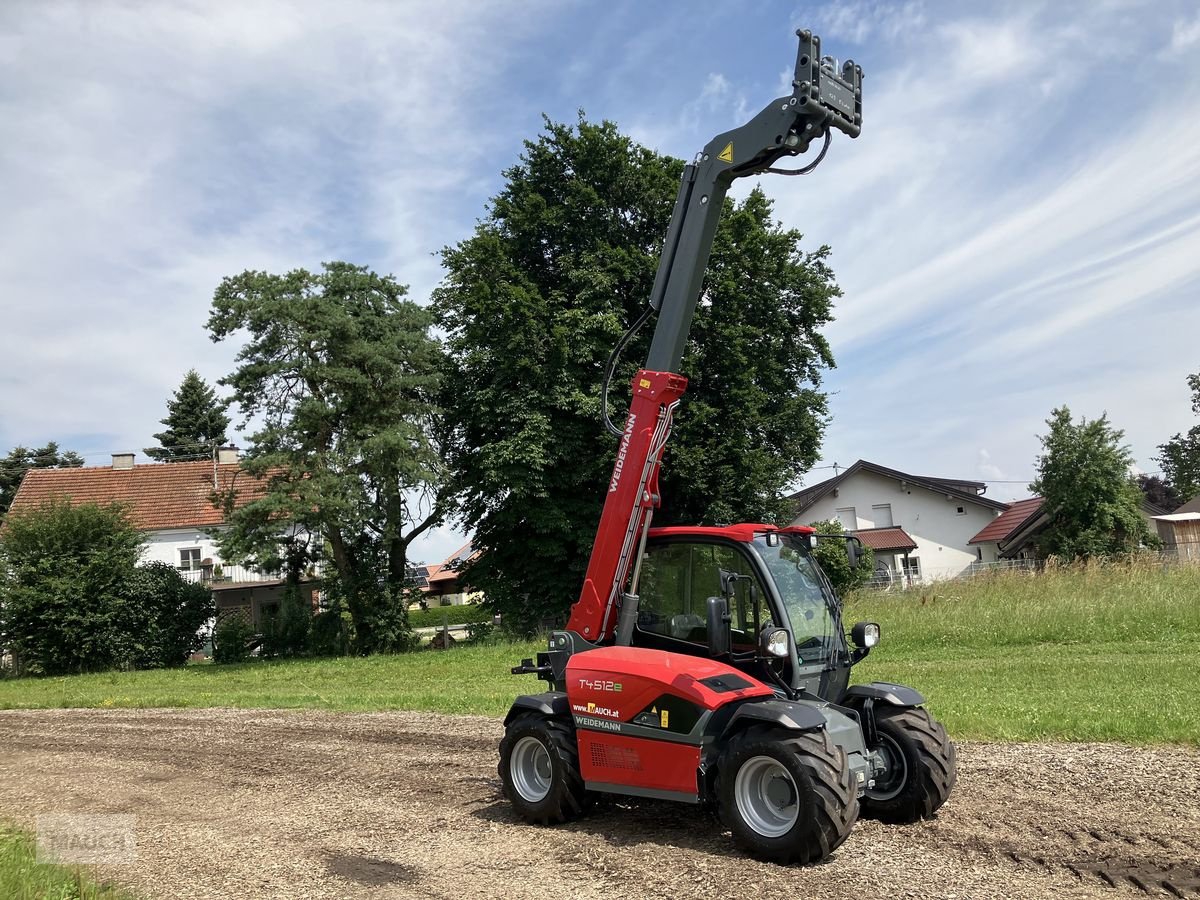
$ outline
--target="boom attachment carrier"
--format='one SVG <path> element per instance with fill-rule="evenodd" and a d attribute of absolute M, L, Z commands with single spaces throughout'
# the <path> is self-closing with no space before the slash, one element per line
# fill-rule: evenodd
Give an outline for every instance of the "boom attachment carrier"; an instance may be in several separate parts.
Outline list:
<path fill-rule="evenodd" d="M 715 136 L 684 170 L 649 302 L 658 319 L 646 365 L 632 378 L 632 398 L 582 592 L 572 609 L 567 628 L 588 642 L 628 644 L 637 613 L 636 593 L 621 593 L 627 583 L 636 592 L 637 569 L 654 509 L 659 506 L 658 473 L 675 409 L 687 386 L 686 378 L 676 373 L 680 366 L 726 193 L 733 180 L 770 171 L 801 175 L 817 164 L 797 171 L 772 169 L 781 158 L 802 154 L 819 138 L 825 142 L 817 162 L 824 156 L 833 128 L 856 138 L 862 127 L 862 68 L 849 60 L 839 67 L 833 58 L 820 56 L 820 37 L 801 29 L 791 94 L 772 101 L 746 124 Z"/>

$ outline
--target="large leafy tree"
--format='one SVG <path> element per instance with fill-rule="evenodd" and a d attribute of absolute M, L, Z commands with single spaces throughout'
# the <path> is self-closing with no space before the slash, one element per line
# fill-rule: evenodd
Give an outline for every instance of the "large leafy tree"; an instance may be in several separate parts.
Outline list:
<path fill-rule="evenodd" d="M 407 288 L 396 280 L 344 262 L 334 262 L 315 273 L 299 269 L 283 275 L 249 271 L 224 280 L 215 292 L 208 328 L 216 342 L 245 332 L 246 342 L 237 355 L 237 368 L 223 380 L 247 420 L 259 423 L 243 465 L 248 474 L 268 482 L 267 495 L 230 512 L 230 530 L 222 538 L 224 555 L 267 564 L 284 563 L 290 579 L 328 547 L 330 586 L 346 601 L 353 620 L 355 647 L 362 652 L 395 649 L 406 644 L 408 632 L 403 603 L 407 549 L 412 540 L 445 516 L 446 498 L 438 436 L 439 412 L 435 401 L 443 352 L 430 333 L 432 314 L 406 298 Z"/>
<path fill-rule="evenodd" d="M 1044 498 L 1050 524 L 1037 540 L 1039 553 L 1071 559 L 1093 557 L 1132 550 L 1154 541 L 1140 509 L 1143 494 L 1129 473 L 1132 459 L 1121 430 L 1113 428 L 1104 413 L 1099 419 L 1072 421 L 1070 409 L 1065 406 L 1053 410 L 1047 423 L 1049 430 L 1041 439 L 1043 450 L 1037 461 L 1038 476 L 1029 489 Z"/>
<path fill-rule="evenodd" d="M 1200 424 L 1196 424 L 1185 434 L 1179 433 L 1158 448 L 1161 455 L 1157 457 L 1167 482 L 1183 502 L 1200 494 Z M 1189 375 L 1187 381 L 1192 393 L 1192 411 L 1200 416 L 1200 373 Z"/>
<path fill-rule="evenodd" d="M 67 468 L 83 466 L 84 460 L 77 452 L 60 450 L 56 442 L 51 441 L 41 448 L 33 449 L 21 446 L 12 449 L 7 456 L 0 458 L 0 519 L 6 514 L 25 474 L 30 468 Z"/>
<path fill-rule="evenodd" d="M 630 141 L 611 123 L 592 124 L 581 117 L 575 126 L 550 122 L 525 151 L 471 237 L 442 252 L 448 277 L 434 295 L 439 324 L 446 330 L 451 367 L 444 402 L 455 428 L 451 458 L 462 500 L 462 514 L 483 553 L 469 577 L 499 608 L 525 622 L 564 614 L 581 585 L 617 444 L 600 425 L 600 384 L 604 363 L 614 344 L 647 303 L 684 164 Z M 727 200 L 682 370 L 690 381 L 667 452 L 661 484 L 665 503 L 655 522 L 786 519 L 782 488 L 814 462 L 827 417 L 820 373 L 834 362 L 820 330 L 831 318 L 831 300 L 839 294 L 827 262 L 828 247 L 802 252 L 799 233 L 775 223 L 768 199 L 755 188 L 740 204 Z M 620 422 L 632 374 L 646 355 L 652 330 L 647 326 L 629 348 L 613 382 L 612 415 Z"/>
<path fill-rule="evenodd" d="M 1182 500 L 1171 484 L 1160 477 L 1155 475 L 1139 474 L 1136 478 L 1137 483 L 1147 501 L 1167 510 L 1173 510 L 1181 504 Z"/>
<path fill-rule="evenodd" d="M 214 448 L 228 443 L 227 431 L 230 420 L 226 412 L 226 404 L 218 398 L 213 387 L 207 384 L 197 371 L 193 369 L 187 372 L 172 398 L 167 401 L 168 415 L 160 422 L 167 428 L 153 436 L 160 446 L 144 448 L 144 452 L 152 459 L 165 462 L 194 459 L 211 455 Z"/>

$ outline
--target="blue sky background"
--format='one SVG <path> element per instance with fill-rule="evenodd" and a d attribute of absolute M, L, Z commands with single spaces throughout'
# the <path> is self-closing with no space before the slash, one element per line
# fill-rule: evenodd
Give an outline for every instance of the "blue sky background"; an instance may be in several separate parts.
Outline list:
<path fill-rule="evenodd" d="M 799 24 L 817 30 L 828 50 L 865 68 L 864 132 L 856 142 L 837 135 L 827 159 L 811 178 L 763 178 L 780 220 L 833 249 L 833 266 L 845 292 L 828 333 L 839 365 L 826 382 L 834 395 L 823 465 L 864 458 L 915 473 L 991 480 L 989 496 L 1025 497 L 1045 418 L 1056 404 L 1093 418 L 1105 410 L 1126 435 L 1141 469 L 1155 472 L 1155 446 L 1193 423 L 1184 376 L 1200 367 L 1200 9 L 1192 2 L 988 3 L 458 3 L 78 3 L 17 1 L 0 8 L 0 449 L 55 440 L 104 465 L 112 452 L 146 447 L 184 370 L 193 366 L 212 381 L 229 371 L 236 347 L 211 344 L 202 326 L 220 278 L 250 268 L 278 271 L 342 258 L 396 274 L 422 302 L 441 276 L 435 251 L 466 236 L 542 116 L 570 121 L 580 107 L 661 151 L 684 157 L 786 91 Z M 430 536 L 417 553 L 432 562 L 454 549 L 462 532 L 450 526 Z"/>

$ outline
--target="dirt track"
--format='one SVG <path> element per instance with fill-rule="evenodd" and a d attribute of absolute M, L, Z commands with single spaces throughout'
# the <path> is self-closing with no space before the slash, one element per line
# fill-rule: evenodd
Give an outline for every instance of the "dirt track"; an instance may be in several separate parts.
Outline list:
<path fill-rule="evenodd" d="M 545 830 L 520 824 L 500 799 L 495 767 L 498 720 L 408 713 L 359 715 L 279 711 L 68 711 L 0 712 L 0 815 L 29 825 L 40 812 L 122 813 L 136 816 L 138 862 L 102 871 L 150 897 L 603 897 L 718 897 L 926 898 L 1200 896 L 1200 751 L 1095 745 L 960 745 L 959 787 L 936 821 L 903 829 L 862 821 L 831 861 L 806 869 L 765 865 L 736 854 L 714 821 L 695 809 L 667 803 L 605 804 L 574 825 Z"/>

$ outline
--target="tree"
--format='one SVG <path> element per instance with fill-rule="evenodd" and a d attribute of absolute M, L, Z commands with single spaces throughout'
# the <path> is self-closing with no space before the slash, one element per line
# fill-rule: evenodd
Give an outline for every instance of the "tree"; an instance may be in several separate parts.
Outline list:
<path fill-rule="evenodd" d="M 1183 501 L 1170 484 L 1161 478 L 1153 475 L 1139 474 L 1136 479 L 1139 488 L 1147 501 L 1167 510 L 1175 510 Z"/>
<path fill-rule="evenodd" d="M 1196 424 L 1185 434 L 1178 433 L 1158 448 L 1161 454 L 1156 460 L 1162 467 L 1166 481 L 1172 488 L 1182 503 L 1200 494 L 1200 424 Z M 1189 375 L 1187 381 L 1192 393 L 1192 411 L 1200 416 L 1200 373 Z"/>
<path fill-rule="evenodd" d="M 452 361 L 442 401 L 455 431 L 449 454 L 462 501 L 461 512 L 483 554 L 471 568 L 471 582 L 512 619 L 528 623 L 563 615 L 579 591 L 617 446 L 600 425 L 600 381 L 605 361 L 614 343 L 647 303 L 684 164 L 631 142 L 610 123 L 593 124 L 581 117 L 575 127 L 550 122 L 505 175 L 506 183 L 471 237 L 442 252 L 448 274 L 433 301 Z M 799 233 L 774 223 L 770 201 L 755 188 L 741 204 L 727 200 L 682 371 L 690 380 L 664 464 L 661 481 L 664 504 L 655 522 L 765 520 L 787 517 L 782 488 L 814 463 L 827 418 L 826 397 L 819 389 L 822 370 L 834 362 L 819 329 L 831 319 L 831 302 L 839 293 L 826 262 L 828 247 L 801 253 Z M 646 328 L 629 347 L 613 381 L 612 411 L 618 421 L 629 396 L 628 383 L 647 351 L 652 329 Z"/>
<path fill-rule="evenodd" d="M 1110 426 L 1106 414 L 1095 420 L 1079 419 L 1078 423 L 1072 423 L 1070 410 L 1064 406 L 1054 410 L 1046 422 L 1050 431 L 1040 439 L 1044 450 L 1037 462 L 1038 477 L 1029 487 L 1032 492 L 1043 497 L 1050 524 L 1037 540 L 1039 553 L 1072 559 L 1092 557 L 1133 550 L 1154 540 L 1140 511 L 1142 493 L 1128 473 L 1133 460 L 1127 446 L 1123 444 L 1124 432 Z"/>
<path fill-rule="evenodd" d="M 857 566 L 851 567 L 845 540 L 829 539 L 819 540 L 813 554 L 817 560 L 839 596 L 843 596 L 848 592 L 865 584 L 874 575 L 874 555 L 872 548 L 864 547 L 860 553 Z M 819 535 L 841 536 L 846 534 L 843 524 L 836 519 L 809 523 Z"/>
<path fill-rule="evenodd" d="M 31 449 L 21 446 L 14 448 L 6 457 L 0 458 L 0 519 L 6 514 L 25 474 L 30 468 L 62 468 L 81 467 L 85 461 L 80 455 L 72 451 L 60 451 L 57 443 L 52 441 L 43 447 L 36 449 Z"/>
<path fill-rule="evenodd" d="M 215 292 L 208 328 L 215 342 L 245 330 L 249 339 L 237 355 L 237 368 L 219 383 L 229 387 L 243 416 L 262 422 L 242 463 L 247 473 L 268 483 L 266 495 L 234 510 L 227 495 L 230 530 L 220 539 L 225 558 L 283 562 L 292 587 L 303 568 L 328 548 L 327 590 L 345 599 L 354 624 L 354 647 L 361 653 L 406 647 L 410 636 L 403 599 L 407 549 L 413 539 L 443 519 L 449 500 L 443 484 L 437 393 L 442 363 L 441 345 L 430 335 L 431 312 L 404 298 L 408 290 L 396 280 L 344 262 L 334 262 L 315 273 L 297 269 L 282 276 L 250 271 L 224 280 Z"/>
<path fill-rule="evenodd" d="M 212 455 L 213 449 L 228 443 L 227 430 L 230 420 L 226 412 L 227 403 L 218 400 L 214 389 L 206 383 L 196 370 L 190 369 L 172 398 L 167 401 L 168 415 L 161 422 L 167 429 L 153 436 L 159 443 L 158 447 L 145 448 L 144 452 L 152 459 L 163 462 L 194 459 Z"/>

